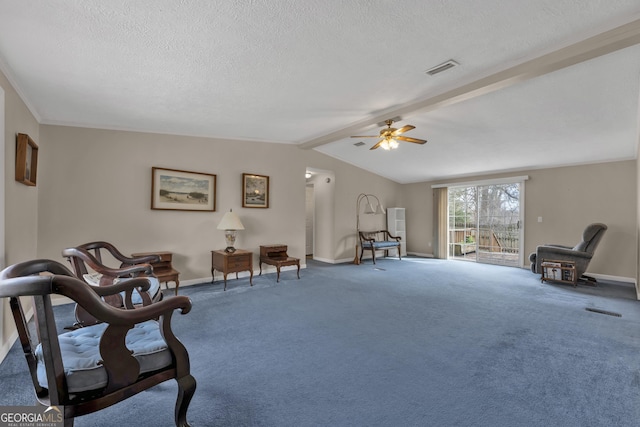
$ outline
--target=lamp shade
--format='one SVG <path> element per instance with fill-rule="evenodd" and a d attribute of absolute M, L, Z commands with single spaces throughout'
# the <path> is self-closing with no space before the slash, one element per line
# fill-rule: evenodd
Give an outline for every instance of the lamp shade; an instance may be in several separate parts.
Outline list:
<path fill-rule="evenodd" d="M 230 210 L 229 212 L 225 213 L 222 219 L 218 225 L 216 229 L 223 230 L 244 230 L 244 227 L 239 218 L 235 213 Z"/>

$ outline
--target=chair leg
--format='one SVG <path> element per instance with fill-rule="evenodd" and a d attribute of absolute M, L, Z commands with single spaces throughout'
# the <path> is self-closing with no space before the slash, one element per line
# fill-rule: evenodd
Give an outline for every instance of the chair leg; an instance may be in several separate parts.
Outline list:
<path fill-rule="evenodd" d="M 178 385 L 178 395 L 175 410 L 175 421 L 177 427 L 190 427 L 186 419 L 188 407 L 196 389 L 196 383 L 195 378 L 191 375 L 190 375 L 177 379 Z"/>
<path fill-rule="evenodd" d="M 372 251 L 373 264 L 376 264 L 376 261 L 375 248 L 372 248 L 371 252 Z"/>

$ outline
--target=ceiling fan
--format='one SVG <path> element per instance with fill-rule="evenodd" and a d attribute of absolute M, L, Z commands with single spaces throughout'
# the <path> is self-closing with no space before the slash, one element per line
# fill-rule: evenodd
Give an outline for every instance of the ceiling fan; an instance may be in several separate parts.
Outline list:
<path fill-rule="evenodd" d="M 390 119 L 385 121 L 387 128 L 381 130 L 378 136 L 366 135 L 368 136 L 351 136 L 351 138 L 366 138 L 373 137 L 382 138 L 369 150 L 373 150 L 381 147 L 386 150 L 394 149 L 398 147 L 398 141 L 402 141 L 420 144 L 423 144 L 427 142 L 426 140 L 403 136 L 399 136 L 403 133 L 411 130 L 416 127 L 411 125 L 406 125 L 399 129 L 393 128 L 391 126 L 394 121 Z"/>

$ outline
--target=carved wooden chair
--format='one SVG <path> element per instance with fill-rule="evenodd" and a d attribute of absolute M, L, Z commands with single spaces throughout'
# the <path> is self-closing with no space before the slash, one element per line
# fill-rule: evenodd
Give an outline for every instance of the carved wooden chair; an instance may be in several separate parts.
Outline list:
<path fill-rule="evenodd" d="M 102 241 L 97 241 L 62 250 L 62 254 L 70 263 L 75 273 L 76 277 L 93 286 L 109 286 L 138 277 L 149 277 L 151 286 L 147 292 L 134 292 L 130 302 L 134 305 L 144 305 L 161 300 L 163 296 L 159 281 L 153 274 L 153 269 L 150 263 L 159 261 L 159 257 L 155 255 L 140 257 L 128 257 L 123 254 L 112 244 Z M 76 313 L 77 326 L 83 326 L 94 323 L 94 320 L 78 307 Z M 121 293 L 105 297 L 106 302 L 119 308 L 125 304 L 124 300 L 125 294 Z M 108 267 L 103 261 L 103 253 L 120 262 L 120 267 Z"/>
<path fill-rule="evenodd" d="M 189 426 L 185 415 L 196 388 L 196 381 L 190 373 L 190 363 L 187 351 L 171 330 L 171 318 L 174 310 L 179 309 L 183 315 L 191 310 L 191 300 L 185 296 L 178 296 L 134 310 L 114 307 L 104 302 L 101 296 L 122 292 L 130 299 L 134 288 L 147 289 L 150 285 L 147 278 L 138 278 L 106 287 L 93 287 L 78 279 L 63 265 L 53 260 L 33 260 L 11 266 L 0 272 L 0 298 L 8 297 L 22 347 L 29 369 L 38 404 L 64 407 L 65 426 L 73 426 L 74 417 L 96 412 L 170 379 L 175 379 L 179 385 L 174 415 L 176 426 Z M 51 301 L 51 294 L 60 294 L 72 299 L 102 323 L 59 334 Z M 35 337 L 30 333 L 20 297 L 33 296 Z"/>
<path fill-rule="evenodd" d="M 376 251 L 380 250 L 384 250 L 384 256 L 388 257 L 390 249 L 397 249 L 398 258 L 401 260 L 401 237 L 391 235 L 388 230 L 378 230 L 376 231 L 359 231 L 359 236 L 361 248 L 360 262 L 361 264 L 365 250 L 370 250 L 372 255 L 373 264 L 376 264 Z"/>

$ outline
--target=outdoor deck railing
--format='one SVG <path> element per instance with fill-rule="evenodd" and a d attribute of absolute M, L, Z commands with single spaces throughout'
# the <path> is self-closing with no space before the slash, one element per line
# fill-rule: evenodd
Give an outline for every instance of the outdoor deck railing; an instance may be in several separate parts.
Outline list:
<path fill-rule="evenodd" d="M 519 250 L 519 230 L 499 230 L 488 228 L 460 228 L 450 230 L 450 244 L 477 244 L 478 250 L 496 252 L 517 253 Z"/>

